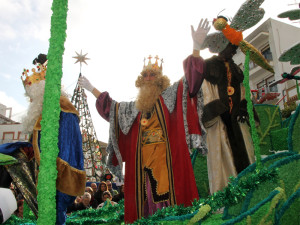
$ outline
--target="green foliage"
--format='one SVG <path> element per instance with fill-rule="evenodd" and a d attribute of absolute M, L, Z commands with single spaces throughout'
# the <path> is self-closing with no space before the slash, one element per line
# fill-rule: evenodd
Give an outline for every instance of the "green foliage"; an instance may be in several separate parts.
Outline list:
<path fill-rule="evenodd" d="M 278 175 L 277 179 L 269 179 L 264 182 L 260 182 L 257 188 L 252 188 L 252 193 L 248 192 L 246 197 L 241 200 L 238 204 L 233 204 L 228 207 L 228 217 L 226 214 L 226 218 L 230 218 L 230 216 L 236 217 L 250 209 L 254 207 L 260 202 L 268 196 L 275 188 L 280 187 L 285 190 L 285 194 L 282 201 L 279 202 L 279 207 L 281 207 L 283 203 L 289 196 L 295 192 L 295 188 L 297 184 L 300 186 L 300 158 L 298 154 L 293 154 L 289 156 L 287 155 L 292 153 L 286 152 L 270 156 L 262 160 L 263 165 L 269 169 L 273 168 L 277 168 Z M 253 174 L 255 171 L 248 170 L 249 172 L 240 177 L 240 182 L 245 182 L 249 179 L 249 175 Z M 256 213 L 252 215 L 257 216 Z M 296 171 L 292 173 L 291 171 Z M 268 165 L 272 164 L 272 166 Z"/>
<path fill-rule="evenodd" d="M 202 223 L 201 221 L 201 225 L 219 225 L 225 222 L 224 221 L 222 218 L 222 214 L 212 214 L 212 215 L 205 219 L 205 217 Z"/>
<path fill-rule="evenodd" d="M 287 197 L 291 195 L 294 191 L 295 186 L 300 180 L 300 159 L 293 161 L 281 167 L 279 171 L 279 179 L 283 181 L 284 183 L 285 188 Z"/>
<path fill-rule="evenodd" d="M 284 107 L 285 108 L 281 110 L 281 114 L 283 118 L 287 118 L 291 116 L 292 111 L 295 111 L 296 109 L 296 104 L 297 103 L 293 102 L 289 104 L 285 104 Z"/>
<path fill-rule="evenodd" d="M 94 224 L 122 224 L 124 221 L 124 199 L 117 204 L 118 205 L 104 207 L 99 209 L 92 209 L 92 208 L 75 212 L 71 214 L 71 216 L 67 218 L 66 223 L 66 225 L 79 225 L 87 224 L 85 225 Z"/>
<path fill-rule="evenodd" d="M 198 155 L 195 161 L 194 167 L 194 171 L 197 189 L 198 189 L 199 196 L 200 198 L 204 198 L 208 197 L 209 193 L 209 185 L 207 167 L 207 157 L 199 154 Z"/>
<path fill-rule="evenodd" d="M 285 211 L 283 215 L 280 219 L 280 225 L 287 225 L 296 224 L 300 224 L 300 197 L 296 198 L 289 206 L 289 208 Z"/>
<path fill-rule="evenodd" d="M 264 155 L 269 155 L 272 153 L 268 150 L 272 149 L 270 137 L 270 132 L 271 130 L 280 129 L 281 127 L 281 114 L 278 106 L 262 104 L 263 105 L 255 105 L 255 108 L 260 119 L 260 124 L 258 128 L 257 127 L 257 132 L 260 139 L 260 144 L 261 154 Z"/>
<path fill-rule="evenodd" d="M 15 158 L 9 155 L 4 154 L 0 153 L 0 165 L 8 165 L 13 164 L 18 162 Z"/>
<path fill-rule="evenodd" d="M 253 142 L 255 157 L 256 157 L 257 169 L 258 170 L 262 168 L 261 161 L 261 150 L 259 138 L 258 133 L 256 129 L 256 124 L 254 119 L 253 106 L 251 95 L 249 80 L 249 65 L 250 55 L 254 52 L 247 49 L 245 61 L 244 76 L 243 84 L 245 88 L 245 97 L 247 101 L 247 110 L 249 117 L 250 126 L 251 130 L 251 135 Z"/>
<path fill-rule="evenodd" d="M 51 8 L 53 12 L 51 19 L 51 26 L 50 30 L 51 36 L 49 40 L 49 50 L 47 56 L 48 60 L 47 69 L 47 77 L 45 83 L 45 87 L 42 116 L 43 115 L 41 123 L 41 158 L 39 170 L 37 190 L 38 194 L 37 198 L 39 207 L 38 224 L 44 225 L 47 224 L 55 224 L 56 220 L 56 180 L 57 176 L 56 163 L 56 159 L 59 151 L 58 146 L 59 121 L 60 115 L 60 107 L 59 103 L 61 92 L 62 64 L 64 49 L 64 44 L 66 37 L 66 33 L 67 25 L 66 21 L 68 8 L 68 0 L 54 0 Z"/>
<path fill-rule="evenodd" d="M 52 3 L 52 8 L 53 13 L 51 17 L 51 26 L 50 30 L 51 36 L 49 40 L 49 49 L 47 57 L 48 58 L 47 71 L 47 76 L 45 84 L 45 90 L 42 114 L 43 118 L 41 122 L 41 158 L 37 189 L 38 193 L 37 199 L 38 201 L 39 211 L 38 224 L 44 225 L 45 224 L 55 224 L 56 218 L 56 180 L 57 176 L 56 163 L 56 159 L 59 151 L 57 143 L 58 143 L 59 118 L 60 114 L 60 107 L 59 102 L 61 91 L 62 65 L 62 61 L 64 50 L 64 45 L 66 38 L 67 20 L 68 4 L 68 0 L 54 0 Z"/>
<path fill-rule="evenodd" d="M 300 105 L 299 105 L 296 110 L 296 112 L 292 115 L 291 124 L 289 128 L 289 150 L 292 151 L 300 153 Z"/>
<path fill-rule="evenodd" d="M 272 150 L 276 151 L 283 150 L 288 150 L 288 127 L 284 127 L 286 128 L 283 128 L 275 130 L 271 130 L 270 133 L 270 137 Z"/>
<path fill-rule="evenodd" d="M 269 202 L 267 203 L 257 210 L 253 215 L 248 215 L 250 216 L 246 217 L 241 221 L 237 223 L 234 224 L 239 225 L 248 225 L 247 222 L 247 220 L 251 220 L 251 224 L 259 224 L 260 220 L 264 217 L 267 211 L 269 210 L 270 206 L 271 203 Z M 264 225 L 266 225 L 265 223 Z"/>

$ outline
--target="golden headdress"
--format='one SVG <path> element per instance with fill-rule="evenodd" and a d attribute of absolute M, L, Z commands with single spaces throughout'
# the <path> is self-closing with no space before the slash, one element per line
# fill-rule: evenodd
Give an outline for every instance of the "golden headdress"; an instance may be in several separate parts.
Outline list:
<path fill-rule="evenodd" d="M 34 72 L 30 75 L 28 75 L 29 71 L 28 69 L 24 69 L 22 74 L 21 79 L 23 83 L 24 87 L 28 85 L 32 85 L 32 84 L 40 82 L 41 80 L 45 80 L 46 73 L 47 67 L 47 62 L 43 63 L 45 64 L 37 64 L 37 70 L 34 68 L 31 69 L 32 72 Z"/>
<path fill-rule="evenodd" d="M 163 59 L 161 59 L 161 63 L 159 67 L 158 64 L 159 57 L 156 55 L 155 59 L 155 63 L 152 64 L 151 61 L 152 57 L 153 56 L 149 55 L 148 59 L 148 63 L 146 66 L 145 63 L 146 59 L 144 57 L 144 64 L 143 68 L 142 73 L 146 71 L 151 71 L 162 74 L 162 72 L 163 66 L 162 68 Z"/>

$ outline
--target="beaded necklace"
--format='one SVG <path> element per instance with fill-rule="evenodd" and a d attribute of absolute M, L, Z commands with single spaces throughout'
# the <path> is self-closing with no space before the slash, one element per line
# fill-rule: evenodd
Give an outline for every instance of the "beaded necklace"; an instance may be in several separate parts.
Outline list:
<path fill-rule="evenodd" d="M 225 62 L 225 64 L 227 71 L 227 81 L 228 79 L 227 88 L 227 93 L 229 97 L 229 102 L 230 110 L 230 114 L 232 111 L 233 103 L 232 98 L 231 96 L 233 95 L 235 91 L 233 87 L 231 85 L 232 74 L 230 68 L 229 63 L 227 62 Z"/>

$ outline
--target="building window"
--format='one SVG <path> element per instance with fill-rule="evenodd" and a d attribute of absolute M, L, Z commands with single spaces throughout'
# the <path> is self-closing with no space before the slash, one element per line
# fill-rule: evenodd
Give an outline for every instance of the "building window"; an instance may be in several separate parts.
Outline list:
<path fill-rule="evenodd" d="M 249 62 L 249 68 L 250 70 L 256 67 L 257 66 L 251 59 Z"/>
<path fill-rule="evenodd" d="M 276 85 L 269 85 L 272 84 L 275 80 L 275 76 L 273 75 L 263 80 L 257 84 L 258 95 L 258 99 L 262 97 L 265 93 L 272 92 L 278 92 L 278 88 L 276 83 Z"/>
<path fill-rule="evenodd" d="M 267 47 L 263 48 L 261 52 L 265 59 L 270 62 L 271 61 L 273 60 L 271 51 L 270 50 L 269 44 Z"/>
<path fill-rule="evenodd" d="M 294 86 L 292 87 L 288 89 L 287 89 L 286 93 L 287 91 L 287 102 L 289 103 L 294 102 L 298 100 L 297 92 L 297 88 L 298 87 Z"/>
<path fill-rule="evenodd" d="M 274 82 L 275 82 L 275 76 L 272 76 L 266 79 L 266 84 L 269 88 L 269 91 L 272 92 L 278 92 L 278 88 L 276 83 L 276 85 L 269 85 Z"/>
<path fill-rule="evenodd" d="M 257 84 L 258 95 L 257 96 L 257 100 L 259 100 L 262 96 L 263 95 L 265 94 L 265 80 L 262 81 Z"/>
<path fill-rule="evenodd" d="M 1 142 L 5 143 L 9 143 L 13 142 L 13 141 L 15 137 L 14 136 L 14 132 L 3 132 L 3 141 Z"/>

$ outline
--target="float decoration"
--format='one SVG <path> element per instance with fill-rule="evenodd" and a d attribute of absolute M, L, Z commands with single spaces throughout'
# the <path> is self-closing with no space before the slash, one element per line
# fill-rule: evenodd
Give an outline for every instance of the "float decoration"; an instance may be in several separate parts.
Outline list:
<path fill-rule="evenodd" d="M 41 126 L 41 158 L 40 162 L 38 183 L 37 187 L 38 191 L 38 197 L 39 213 L 37 223 L 42 225 L 47 224 L 55 224 L 56 220 L 56 180 L 57 176 L 56 161 L 59 152 L 58 145 L 59 117 L 60 119 L 60 104 L 59 104 L 61 92 L 62 62 L 63 62 L 64 44 L 66 37 L 66 33 L 67 25 L 66 21 L 68 8 L 68 0 L 53 0 L 52 7 L 53 13 L 51 19 L 51 36 L 49 42 L 47 74 L 47 78 L 45 82 L 45 89 L 43 106 Z"/>

